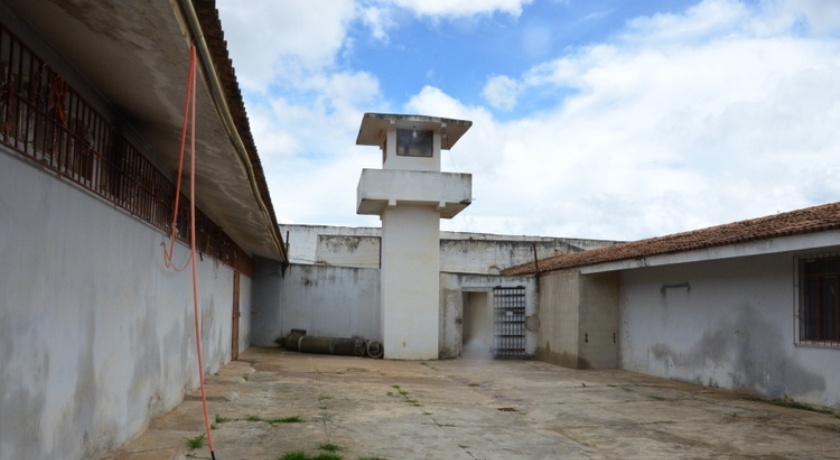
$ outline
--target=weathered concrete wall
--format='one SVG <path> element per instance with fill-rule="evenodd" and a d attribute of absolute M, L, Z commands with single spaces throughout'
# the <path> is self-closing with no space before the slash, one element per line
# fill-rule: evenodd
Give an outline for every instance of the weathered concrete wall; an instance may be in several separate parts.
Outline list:
<path fill-rule="evenodd" d="M 440 271 L 445 272 L 497 275 L 502 269 L 521 264 L 533 262 L 535 248 L 539 259 L 561 254 L 611 245 L 613 241 L 471 233 L 461 232 L 441 232 L 440 249 Z M 365 227 L 358 228 L 298 225 L 285 225 L 280 227 L 283 235 L 289 234 L 289 256 L 292 263 L 313 264 L 366 268 L 379 268 L 381 229 Z"/>
<path fill-rule="evenodd" d="M 618 343 L 619 329 L 619 305 L 620 297 L 619 276 L 615 273 L 582 276 L 580 280 L 580 293 L 578 351 L 578 367 L 589 369 L 617 369 L 619 362 L 619 347 Z"/>
<path fill-rule="evenodd" d="M 380 269 L 381 249 L 381 238 L 372 236 L 319 235 L 316 256 L 316 263 L 325 265 L 343 267 L 371 268 Z"/>
<path fill-rule="evenodd" d="M 320 236 L 372 237 L 379 239 L 381 235 L 381 229 L 369 227 L 350 227 L 307 225 L 280 225 L 280 231 L 289 247 L 289 259 L 292 264 L 319 264 L 318 253 L 324 250 L 319 240 Z M 370 254 L 361 254 L 356 250 L 355 253 L 363 260 L 370 259 Z M 377 244 L 375 252 L 378 261 L 379 248 Z"/>
<path fill-rule="evenodd" d="M 540 327 L 535 350 L 535 359 L 567 367 L 576 368 L 583 367 L 579 356 L 581 339 L 579 335 L 580 273 L 576 270 L 550 272 L 539 276 L 539 295 L 538 310 L 540 321 Z"/>
<path fill-rule="evenodd" d="M 553 240 L 532 242 L 509 239 L 499 236 L 499 240 L 475 239 L 461 239 L 441 240 L 440 248 L 441 254 L 441 271 L 456 273 L 491 274 L 497 275 L 506 268 L 534 261 L 534 249 L 539 259 L 580 251 L 561 240 Z"/>
<path fill-rule="evenodd" d="M 623 272 L 621 276 L 621 365 L 624 369 L 711 386 L 741 390 L 775 398 L 787 395 L 797 400 L 827 406 L 840 407 L 840 356 L 836 347 L 795 346 L 795 278 L 793 258 L 789 253 L 772 255 L 640 269 Z"/>
<path fill-rule="evenodd" d="M 440 289 L 439 278 L 439 212 L 432 207 L 400 205 L 387 208 L 383 213 L 382 266 L 380 273 L 382 339 L 385 359 L 437 359 L 439 355 L 439 294 Z"/>
<path fill-rule="evenodd" d="M 618 367 L 619 301 L 619 277 L 615 273 L 583 276 L 576 270 L 548 272 L 540 276 L 539 313 L 541 327 L 535 354 L 536 359 L 568 367 L 582 369 L 614 369 Z"/>
<path fill-rule="evenodd" d="M 0 271 L 0 399 L 0 459 L 56 459 L 89 458 L 122 444 L 144 430 L 152 416 L 177 405 L 186 390 L 197 387 L 191 280 L 189 272 L 177 273 L 164 267 L 160 248 L 167 236 L 79 189 L 3 151 L 0 158 L 0 256 L 4 262 Z M 207 258 L 199 266 L 204 361 L 207 372 L 215 372 L 230 358 L 233 271 Z M 179 244 L 175 258 L 183 262 L 188 250 Z M 247 345 L 248 325 L 243 324 L 240 334 Z M 241 299 L 243 311 L 250 308 L 247 293 Z"/>
<path fill-rule="evenodd" d="M 275 346 L 274 341 L 278 336 L 286 336 L 293 329 L 305 329 L 308 335 L 339 337 L 361 336 L 367 339 L 381 341 L 379 307 L 380 303 L 379 270 L 291 264 L 282 274 L 279 264 L 264 260 L 256 260 L 255 265 L 253 308 L 251 312 L 251 343 L 260 346 Z"/>
<path fill-rule="evenodd" d="M 508 277 L 445 273 L 440 274 L 440 309 L 441 324 L 439 344 L 441 358 L 446 359 L 459 357 L 463 354 L 464 334 L 463 326 L 465 294 L 472 292 L 483 292 L 487 294 L 488 307 L 493 309 L 493 288 L 498 286 L 505 287 L 525 286 L 526 300 L 526 316 L 535 316 L 538 295 L 536 281 L 534 277 Z M 527 355 L 533 355 L 537 342 L 537 331 L 526 330 L 526 351 Z M 491 349 L 494 344 L 490 343 Z"/>
<path fill-rule="evenodd" d="M 527 315 L 534 316 L 529 322 L 535 329 L 526 333 L 526 352 L 533 355 L 538 347 L 537 284 L 535 278 L 510 278 L 497 276 L 499 269 L 533 261 L 535 247 L 539 258 L 614 244 L 609 241 L 451 232 L 441 232 L 440 251 L 440 326 L 439 349 L 441 358 L 459 357 L 463 352 L 464 294 L 471 292 L 487 292 L 492 306 L 492 288 L 498 286 L 526 286 Z M 324 266 L 339 266 L 374 269 L 379 266 L 381 229 L 375 228 L 362 228 L 292 225 L 281 227 L 281 233 L 289 233 L 290 259 L 305 264 Z M 256 290 L 264 293 L 255 296 L 255 304 L 260 310 L 253 335 L 255 344 L 270 345 L 279 334 L 287 334 L 291 327 L 285 319 L 285 310 L 306 311 L 295 305 L 305 302 L 308 294 L 290 294 L 282 291 L 288 288 L 299 289 L 298 282 L 282 280 L 278 267 L 265 267 L 261 276 L 258 263 Z M 348 283 L 343 292 L 328 295 L 349 305 L 358 305 L 365 316 L 368 307 L 366 302 L 358 303 L 355 287 Z M 586 344 L 597 359 L 603 359 L 597 352 L 599 340 Z M 362 277 L 373 282 L 373 278 L 378 269 Z M 260 282 L 262 276 L 276 278 L 267 284 Z M 344 327 L 333 327 L 340 330 L 357 330 L 348 324 Z M 574 358 L 577 367 L 578 350 L 575 344 Z M 304 312 L 294 314 L 304 319 Z"/>

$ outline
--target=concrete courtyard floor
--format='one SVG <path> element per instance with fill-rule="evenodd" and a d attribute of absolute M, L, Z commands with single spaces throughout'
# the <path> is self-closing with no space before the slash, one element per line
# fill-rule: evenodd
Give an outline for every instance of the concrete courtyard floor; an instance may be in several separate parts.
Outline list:
<path fill-rule="evenodd" d="M 505 459 L 662 459 L 683 458 L 840 459 L 840 416 L 774 405 L 736 393 L 620 371 L 577 371 L 535 361 L 494 361 L 469 358 L 445 361 L 409 362 L 300 354 L 265 348 L 251 348 L 206 381 L 216 460 L 275 460 L 292 451 L 302 451 L 314 457 L 328 444 L 341 448 L 336 454 L 347 460 L 368 459 Z M 187 441 L 204 433 L 200 399 L 196 390 L 173 410 L 153 419 L 147 431 L 123 449 L 103 456 L 108 460 L 210 459 L 209 448 L 189 449 Z"/>

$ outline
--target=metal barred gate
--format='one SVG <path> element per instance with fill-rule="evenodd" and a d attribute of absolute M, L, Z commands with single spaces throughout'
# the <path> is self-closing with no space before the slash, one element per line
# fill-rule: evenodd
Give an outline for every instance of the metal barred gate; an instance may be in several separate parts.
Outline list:
<path fill-rule="evenodd" d="M 494 325 L 495 332 L 493 354 L 495 358 L 526 358 L 525 341 L 525 310 L 526 302 L 525 289 L 522 285 L 517 287 L 497 287 L 493 289 L 494 299 Z"/>

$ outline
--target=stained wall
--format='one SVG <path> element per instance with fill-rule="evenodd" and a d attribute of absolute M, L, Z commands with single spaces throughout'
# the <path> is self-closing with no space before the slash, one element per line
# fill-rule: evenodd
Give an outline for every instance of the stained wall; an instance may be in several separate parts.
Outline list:
<path fill-rule="evenodd" d="M 187 391 L 198 386 L 192 306 L 192 286 L 189 271 L 178 273 L 164 267 L 161 246 L 168 236 L 103 201 L 10 154 L 0 153 L 0 308 L 0 438 L 0 459 L 87 458 L 125 443 L 144 430 L 153 416 L 175 406 Z M 233 271 L 205 257 L 199 264 L 202 345 L 206 372 L 214 372 L 230 359 L 233 292 Z M 249 280 L 243 276 L 240 303 L 244 311 L 250 312 Z M 246 320 L 240 327 L 241 349 L 248 345 L 249 324 Z M 187 248 L 179 243 L 175 259 L 180 265 L 187 258 Z"/>
<path fill-rule="evenodd" d="M 790 397 L 800 401 L 840 408 L 840 361 L 836 347 L 797 345 L 795 336 L 796 274 L 793 253 L 769 255 L 628 270 L 621 274 L 621 367 L 628 370 L 710 386 L 740 390 L 773 398 Z"/>

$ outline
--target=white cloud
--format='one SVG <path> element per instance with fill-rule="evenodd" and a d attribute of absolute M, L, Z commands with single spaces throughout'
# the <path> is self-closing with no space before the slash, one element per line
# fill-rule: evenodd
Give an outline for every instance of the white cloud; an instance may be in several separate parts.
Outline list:
<path fill-rule="evenodd" d="M 388 35 L 387 31 L 396 26 L 396 22 L 391 17 L 391 15 L 386 8 L 375 6 L 362 7 L 360 15 L 362 20 L 371 30 L 373 37 L 379 40 L 387 40 Z"/>
<path fill-rule="evenodd" d="M 514 80 L 506 76 L 493 76 L 487 82 L 482 92 L 484 98 L 491 107 L 502 110 L 510 110 L 515 107 L 519 93 L 519 84 Z"/>
<path fill-rule="evenodd" d="M 775 0 L 781 13 L 775 13 L 778 17 L 787 19 L 790 23 L 799 20 L 803 20 L 807 24 L 809 31 L 818 36 L 836 34 L 840 33 L 840 2 L 835 1 L 815 0 Z"/>
<path fill-rule="evenodd" d="M 334 0 L 329 3 L 329 8 L 315 8 L 309 0 L 283 0 L 282 7 L 274 0 L 218 0 L 217 5 L 224 20 L 223 28 L 230 52 L 233 57 L 238 79 L 241 85 L 253 91 L 261 90 L 269 86 L 278 75 L 302 70 L 309 71 L 329 66 L 344 44 L 349 23 L 356 17 L 357 11 L 353 0 Z"/>
<path fill-rule="evenodd" d="M 363 72 L 331 74 L 321 73 L 311 75 L 299 93 L 292 93 L 285 97 L 273 96 L 249 101 L 249 113 L 252 131 L 260 153 L 278 219 L 285 223 L 308 223 L 377 225 L 375 221 L 355 216 L 355 189 L 361 169 L 381 167 L 381 157 L 378 152 L 354 146 L 363 111 L 388 111 L 382 99 L 377 81 L 372 75 Z"/>
<path fill-rule="evenodd" d="M 529 89 L 575 91 L 554 109 L 507 123 L 485 118 L 485 130 L 495 132 L 492 141 L 475 146 L 466 141 L 477 134 L 468 131 L 457 152 L 475 166 L 485 160 L 492 168 L 474 176 L 475 203 L 465 211 L 466 218 L 449 223 L 446 228 L 509 233 L 534 233 L 614 239 L 635 239 L 694 229 L 837 200 L 840 180 L 840 139 L 835 133 L 840 123 L 840 44 L 790 33 L 793 22 L 777 18 L 791 13 L 780 8 L 750 14 L 739 3 L 728 1 L 707 1 L 681 15 L 634 20 L 628 33 L 614 42 L 582 48 L 526 72 L 518 83 L 525 98 Z M 456 98 L 423 90 L 413 101 L 427 101 L 423 106 L 441 110 L 459 106 Z M 789 32 L 782 35 L 778 23 L 788 24 Z"/>
<path fill-rule="evenodd" d="M 707 0 L 680 14 L 666 14 L 634 19 L 609 41 L 569 50 L 517 76 L 488 76 L 483 92 L 487 107 L 462 103 L 465 99 L 428 85 L 405 101 L 385 101 L 375 75 L 330 67 L 338 51 L 347 44 L 348 21 L 363 20 L 375 38 L 384 40 L 396 23 L 390 9 L 396 4 L 420 15 L 454 16 L 498 11 L 517 16 L 526 2 L 367 2 L 360 7 L 327 12 L 316 24 L 307 13 L 293 8 L 284 15 L 299 14 L 301 24 L 290 43 L 276 44 L 251 30 L 262 26 L 242 21 L 245 44 L 233 38 L 227 14 L 224 22 L 231 48 L 244 48 L 246 59 L 233 52 L 238 76 L 260 89 L 276 76 L 275 63 L 292 62 L 297 73 L 286 74 L 284 94 L 249 101 L 249 114 L 278 215 L 286 222 L 378 225 L 376 218 L 355 216 L 355 189 L 362 167 L 380 167 L 379 151 L 354 145 L 362 112 L 401 110 L 405 112 L 472 120 L 474 125 L 450 152 L 444 153 L 443 169 L 473 173 L 474 203 L 442 228 L 487 232 L 615 239 L 634 239 L 687 230 L 838 200 L 840 193 L 840 87 L 840 42 L 831 35 L 840 31 L 840 2 L 773 0 L 748 5 L 732 0 Z M 514 112 L 529 98 L 547 95 L 561 101 L 533 115 Z M 249 62 L 264 53 L 276 57 L 272 65 Z M 491 109 L 508 110 L 508 121 L 496 120 Z M 268 31 L 273 39 L 286 32 Z M 298 43 L 311 38 L 319 43 Z"/>
<path fill-rule="evenodd" d="M 497 11 L 517 16 L 521 14 L 523 6 L 532 2 L 534 0 L 461 0 L 457 1 L 445 0 L 390 0 L 396 5 L 414 12 L 421 15 L 432 16 L 450 16 L 454 17 L 481 14 L 489 14 Z"/>

